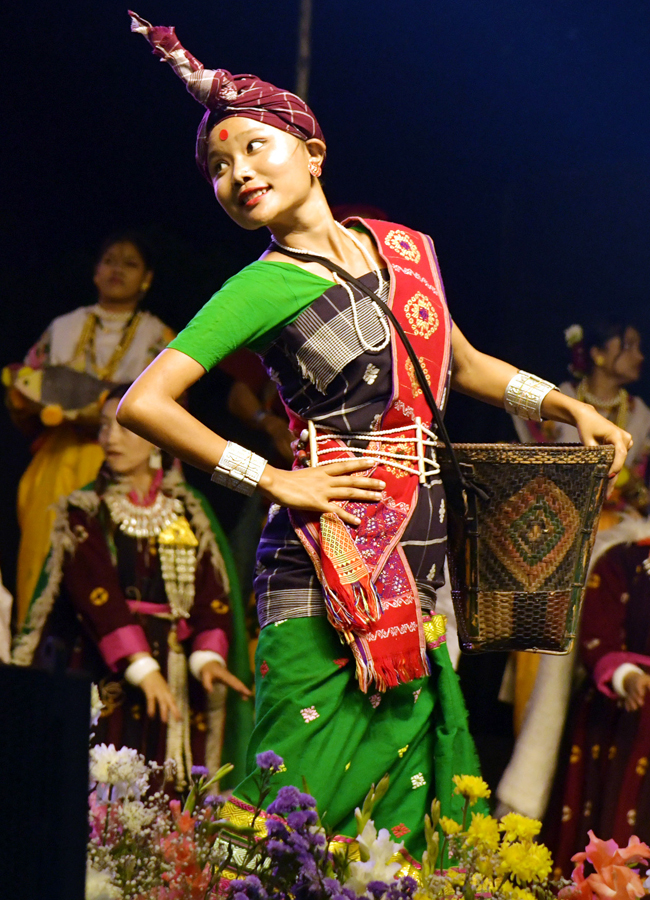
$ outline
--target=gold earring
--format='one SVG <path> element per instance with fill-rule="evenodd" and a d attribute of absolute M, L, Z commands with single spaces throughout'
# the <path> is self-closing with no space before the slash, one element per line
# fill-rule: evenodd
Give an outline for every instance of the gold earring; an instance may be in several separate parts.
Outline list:
<path fill-rule="evenodd" d="M 603 356 L 599 354 L 594 357 L 594 362 L 596 366 L 601 366 L 604 364 L 605 360 Z"/>
<path fill-rule="evenodd" d="M 160 449 L 156 447 L 153 447 L 149 455 L 149 467 L 154 470 L 158 470 L 162 468 L 162 458 Z"/>

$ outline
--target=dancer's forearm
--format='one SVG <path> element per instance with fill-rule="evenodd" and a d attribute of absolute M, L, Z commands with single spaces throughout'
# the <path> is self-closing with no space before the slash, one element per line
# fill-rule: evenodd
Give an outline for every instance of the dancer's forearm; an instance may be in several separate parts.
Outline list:
<path fill-rule="evenodd" d="M 118 409 L 118 420 L 121 424 L 175 456 L 206 472 L 213 471 L 225 449 L 226 441 L 204 425 L 179 404 L 177 399 L 206 372 L 202 366 L 184 354 L 174 350 L 164 350 L 139 377 L 123 398 Z"/>

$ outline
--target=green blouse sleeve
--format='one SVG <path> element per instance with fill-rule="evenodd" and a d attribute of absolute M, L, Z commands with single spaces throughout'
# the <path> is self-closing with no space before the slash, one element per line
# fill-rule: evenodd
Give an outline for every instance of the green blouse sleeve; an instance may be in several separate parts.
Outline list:
<path fill-rule="evenodd" d="M 242 345 L 256 352 L 260 352 L 270 345 L 284 327 L 296 319 L 299 313 L 331 286 L 331 282 L 290 263 L 271 261 L 256 261 L 228 280 L 212 297 L 168 346 L 184 353 L 209 370 Z"/>

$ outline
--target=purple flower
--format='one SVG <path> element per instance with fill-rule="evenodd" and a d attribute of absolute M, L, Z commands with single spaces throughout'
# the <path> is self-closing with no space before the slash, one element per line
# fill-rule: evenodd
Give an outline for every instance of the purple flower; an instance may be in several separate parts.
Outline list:
<path fill-rule="evenodd" d="M 400 885 L 402 890 L 407 897 L 411 897 L 414 893 L 418 886 L 416 880 L 409 876 L 404 876 L 400 881 Z"/>
<path fill-rule="evenodd" d="M 317 823 L 318 817 L 315 811 L 311 809 L 306 810 L 297 810 L 289 813 L 287 817 L 287 822 L 290 828 L 299 831 L 303 829 L 307 825 L 313 825 Z"/>
<path fill-rule="evenodd" d="M 232 896 L 232 900 L 268 900 L 268 895 L 260 881 L 255 875 L 249 875 L 243 880 L 235 880 L 231 882 L 230 890 L 235 892 Z"/>
<path fill-rule="evenodd" d="M 388 884 L 378 880 L 368 882 L 367 889 L 372 895 L 375 900 L 379 900 L 382 896 L 388 889 Z"/>
<path fill-rule="evenodd" d="M 300 807 L 300 799 L 303 795 L 299 792 L 297 788 L 293 786 L 285 786 L 280 789 L 276 798 L 268 807 L 267 810 L 270 814 L 277 815 L 284 815 Z"/>
<path fill-rule="evenodd" d="M 298 806 L 302 809 L 316 808 L 316 801 L 314 797 L 309 794 L 300 792 L 299 795 Z"/>
<path fill-rule="evenodd" d="M 208 777 L 209 773 L 208 769 L 204 766 L 192 766 L 191 773 L 193 778 L 197 779 L 201 777 Z"/>
<path fill-rule="evenodd" d="M 276 819 L 268 819 L 266 823 L 268 836 L 272 838 L 285 839 L 287 838 L 289 834 L 284 821 Z"/>
<path fill-rule="evenodd" d="M 203 802 L 205 806 L 221 806 L 225 801 L 224 796 L 220 795 L 215 795 L 211 794 L 206 796 Z"/>
<path fill-rule="evenodd" d="M 271 772 L 278 772 L 284 763 L 282 757 L 281 757 L 270 750 L 257 754 L 256 761 L 257 766 L 262 770 L 271 770 Z"/>

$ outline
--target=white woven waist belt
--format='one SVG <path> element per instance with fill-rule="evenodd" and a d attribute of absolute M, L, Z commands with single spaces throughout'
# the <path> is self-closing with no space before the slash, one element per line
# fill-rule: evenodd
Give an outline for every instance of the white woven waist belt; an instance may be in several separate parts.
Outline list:
<path fill-rule="evenodd" d="M 334 439 L 346 444 L 346 448 L 370 464 L 388 464 L 392 468 L 400 469 L 411 475 L 417 475 L 421 484 L 439 475 L 440 470 L 435 451 L 438 442 L 435 434 L 418 417 L 413 425 L 385 430 L 362 432 L 318 432 L 312 420 L 308 422 L 307 434 L 303 431 L 300 437 L 304 442 L 309 444 L 310 466 L 325 465 L 334 461 L 333 456 L 341 450 L 337 447 L 325 447 L 324 444 Z M 364 447 L 350 446 L 351 442 L 367 442 L 368 446 Z"/>

